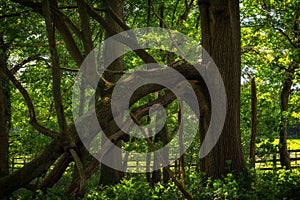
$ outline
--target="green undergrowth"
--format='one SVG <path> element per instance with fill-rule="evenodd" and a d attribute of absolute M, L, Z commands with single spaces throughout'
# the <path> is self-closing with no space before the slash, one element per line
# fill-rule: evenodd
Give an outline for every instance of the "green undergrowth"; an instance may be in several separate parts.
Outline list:
<path fill-rule="evenodd" d="M 240 199 L 258 200 L 262 199 L 267 200 L 292 199 L 297 200 L 300 196 L 300 169 L 294 169 L 293 171 L 287 170 L 268 171 L 250 170 L 246 179 L 245 176 L 236 177 L 231 174 L 229 174 L 221 179 L 217 179 L 213 180 L 209 179 L 205 179 L 203 174 L 186 172 L 185 185 L 187 191 L 197 200 Z M 113 186 L 98 186 L 98 176 L 95 177 L 88 180 L 86 188 L 86 193 L 83 199 L 93 200 L 96 199 L 103 200 L 101 199 L 124 200 L 155 199 L 169 200 L 176 199 L 185 199 L 173 182 L 170 182 L 166 184 L 159 183 L 154 186 L 152 186 L 145 181 L 143 175 L 131 175 L 124 178 L 121 183 Z M 57 199 L 74 199 L 76 198 L 64 195 L 65 188 L 56 186 L 53 188 L 48 189 L 47 194 L 43 194 L 39 192 L 33 197 L 28 196 L 28 192 L 22 190 L 18 192 L 18 199 Z"/>
<path fill-rule="evenodd" d="M 196 173 L 192 173 L 188 174 L 185 181 L 186 185 L 186 190 L 192 195 L 194 199 L 204 200 L 211 199 L 241 199 L 258 200 L 263 199 L 267 200 L 282 199 L 299 199 L 300 195 L 300 169 L 296 169 L 292 171 L 286 170 L 270 171 L 266 172 L 260 171 L 251 171 L 248 178 L 242 177 L 238 178 L 229 173 L 225 178 L 213 180 L 209 179 L 204 179 L 202 174 Z M 181 193 L 172 181 L 167 184 L 162 184 L 160 183 L 153 187 L 150 186 L 147 182 L 135 179 L 136 178 L 128 178 L 123 180 L 120 184 L 113 186 L 99 187 L 90 189 L 86 194 L 85 199 L 116 199 L 120 200 L 127 199 L 135 200 L 142 199 L 184 199 Z"/>

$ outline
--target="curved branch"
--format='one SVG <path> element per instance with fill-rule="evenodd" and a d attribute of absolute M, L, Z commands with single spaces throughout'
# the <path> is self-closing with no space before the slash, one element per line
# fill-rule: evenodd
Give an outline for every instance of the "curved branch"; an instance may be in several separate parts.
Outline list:
<path fill-rule="evenodd" d="M 272 23 L 272 27 L 276 30 L 280 32 L 289 42 L 292 46 L 296 48 L 300 48 L 300 45 L 295 44 L 289 36 L 281 29 L 277 27 Z"/>
<path fill-rule="evenodd" d="M 33 104 L 29 95 L 27 91 L 21 84 L 7 68 L 0 68 L 0 70 L 1 72 L 6 74 L 10 80 L 14 85 L 20 92 L 24 98 L 27 105 L 29 111 L 30 123 L 34 128 L 43 134 L 53 138 L 56 138 L 58 135 L 58 133 L 44 127 L 39 124 L 36 118 L 35 110 Z"/>
<path fill-rule="evenodd" d="M 40 55 L 33 55 L 35 56 L 31 56 L 21 62 L 17 64 L 13 67 L 10 69 L 11 73 L 14 74 L 26 64 L 30 62 L 35 60 L 39 60 L 41 58 Z"/>
<path fill-rule="evenodd" d="M 190 11 L 193 6 L 193 4 L 194 0 L 191 0 L 189 4 L 187 0 L 185 0 L 185 5 L 186 9 L 182 15 L 179 17 L 183 20 L 186 21 L 186 20 L 188 16 L 189 11 Z M 179 20 L 178 21 L 179 23 Z"/>
<path fill-rule="evenodd" d="M 51 69 L 51 66 L 46 59 L 38 55 L 34 55 L 36 56 L 31 56 L 29 57 L 25 60 L 17 64 L 13 67 L 10 70 L 11 73 L 14 74 L 19 70 L 25 66 L 23 65 L 25 65 L 30 62 L 33 61 L 44 61 L 47 66 L 46 68 L 49 69 Z M 72 72 L 79 72 L 79 69 L 63 67 L 60 67 L 60 71 L 61 70 Z"/>
<path fill-rule="evenodd" d="M 263 6 L 266 12 L 267 18 L 268 20 L 269 18 L 272 27 L 276 30 L 280 32 L 289 42 L 293 47 L 298 48 L 300 47 L 300 46 L 294 43 L 288 34 L 287 34 L 281 29 L 275 26 L 275 24 L 274 24 L 272 16 L 269 14 L 270 10 L 269 12 L 268 6 L 264 0 L 263 3 L 264 5 Z"/>

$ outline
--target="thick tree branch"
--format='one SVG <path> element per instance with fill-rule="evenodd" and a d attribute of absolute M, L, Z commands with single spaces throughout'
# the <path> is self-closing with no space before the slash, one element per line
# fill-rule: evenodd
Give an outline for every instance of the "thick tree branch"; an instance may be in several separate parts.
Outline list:
<path fill-rule="evenodd" d="M 65 142 L 63 138 L 57 138 L 47 146 L 39 156 L 19 170 L 10 175 L 0 179 L 0 196 L 2 197 L 11 193 L 17 189 L 26 185 L 35 178 L 40 176 L 46 172 L 49 168 L 64 152 L 64 146 Z M 166 92 L 165 95 L 150 103 L 134 111 L 135 117 L 140 117 L 147 114 L 151 105 L 160 103 L 165 106 L 172 102 L 175 97 L 172 93 Z M 163 86 L 157 85 L 145 85 L 138 90 L 132 98 L 129 103 L 130 106 L 146 95 L 153 92 L 163 89 Z M 100 125 L 105 132 L 110 125 L 109 124 L 113 123 L 112 116 L 108 116 L 107 110 L 110 110 L 110 102 L 103 98 L 96 106 L 97 107 L 96 111 L 98 116 L 107 116 L 110 121 L 106 124 Z M 199 73 L 192 66 L 185 64 L 173 66 L 189 80 L 199 80 Z M 9 75 L 8 76 L 20 91 L 24 97 L 29 98 L 27 92 L 15 78 L 8 69 L 4 70 L 1 67 L 0 71 Z M 72 124 L 68 126 L 68 131 L 77 145 L 82 145 L 75 126 L 76 125 Z M 77 120 L 82 123 L 89 122 L 89 124 L 94 122 L 94 115 L 88 113 L 83 117 Z M 125 134 L 116 130 L 115 134 L 109 139 L 117 141 L 121 137 Z M 153 76 L 157 73 L 161 75 L 168 72 L 163 69 L 161 70 L 152 70 L 144 73 L 151 73 Z M 176 79 L 171 78 L 170 81 L 174 81 L 174 87 L 177 84 Z M 133 77 L 131 81 L 135 81 Z M 54 137 L 58 134 L 54 133 Z M 7 187 L 8 184 L 12 187 Z M 95 123 L 99 123 L 97 120 Z"/>
<path fill-rule="evenodd" d="M 72 160 L 71 156 L 67 153 L 64 153 L 60 158 L 53 169 L 51 171 L 47 177 L 44 180 L 38 187 L 40 189 L 45 192 L 47 188 L 49 188 L 53 186 L 61 177 L 65 171 L 69 164 Z"/>
<path fill-rule="evenodd" d="M 109 14 L 114 20 L 116 22 L 117 22 L 120 27 L 124 30 L 129 30 L 131 29 L 118 15 L 113 11 L 111 7 L 107 7 L 107 10 Z"/>
<path fill-rule="evenodd" d="M 58 10 L 56 10 L 57 14 L 65 21 L 68 26 L 72 31 L 74 33 L 75 33 L 80 40 L 83 40 L 83 35 L 76 25 L 72 22 L 73 21 L 62 12 Z"/>
<path fill-rule="evenodd" d="M 89 15 L 102 25 L 110 35 L 114 35 L 118 33 L 117 32 L 111 28 L 110 24 L 107 23 L 104 18 L 101 17 L 93 8 L 86 4 Z M 134 50 L 139 57 L 146 63 L 157 63 L 155 59 L 143 49 L 142 48 L 138 48 L 140 49 Z M 120 42 L 125 44 L 126 45 L 131 48 L 133 47 L 137 47 L 139 46 L 136 40 L 134 40 L 134 37 L 127 38 L 121 37 L 122 39 Z M 125 28 L 128 27 L 125 23 L 121 22 L 121 20 L 118 20 L 115 22 L 119 23 L 120 26 Z M 114 18 L 117 19 L 117 15 L 112 12 L 109 12 L 115 16 Z"/>
<path fill-rule="evenodd" d="M 37 2 L 30 0 L 10 0 L 13 2 L 18 3 L 25 6 L 30 7 L 36 11 L 40 13 L 41 13 L 42 9 L 42 3 Z"/>
<path fill-rule="evenodd" d="M 61 35 L 70 54 L 74 60 L 76 62 L 77 66 L 81 66 L 82 63 L 84 58 L 81 53 L 70 31 L 67 26 L 61 18 L 59 13 L 56 12 L 54 20 L 55 25 L 56 23 L 56 28 L 58 29 L 61 34 Z"/>
<path fill-rule="evenodd" d="M 59 58 L 55 43 L 55 25 L 53 19 L 57 8 L 57 4 L 56 0 L 52 5 L 50 0 L 46 0 L 43 5 L 43 12 L 46 20 L 46 24 L 48 37 L 49 42 L 52 61 L 52 70 L 53 90 L 54 102 L 59 125 L 61 134 L 66 141 L 65 142 L 66 146 L 64 146 L 65 150 L 68 150 L 71 154 L 76 164 L 80 177 L 80 191 L 82 191 L 84 187 L 84 171 L 82 163 L 77 153 L 74 149 L 76 147 L 76 143 L 73 138 L 69 135 L 68 130 L 67 124 L 64 112 L 63 104 L 62 103 L 61 86 L 60 67 Z"/>
<path fill-rule="evenodd" d="M 49 0 L 45 0 L 43 4 L 43 11 L 45 18 L 48 38 L 50 49 L 52 64 L 52 74 L 53 90 L 53 94 L 56 111 L 58 122 L 60 128 L 60 132 L 64 134 L 68 134 L 66 132 L 67 128 L 67 124 L 64 113 L 64 109 L 62 104 L 61 87 L 60 67 L 59 58 L 56 46 L 55 39 L 55 25 L 53 21 L 54 14 L 57 7 L 57 2 L 55 1 L 51 3 Z"/>
<path fill-rule="evenodd" d="M 50 167 L 58 158 L 63 152 L 63 150 L 57 143 L 55 139 L 53 142 L 46 146 L 42 152 L 42 153 L 29 163 L 27 164 L 22 168 L 11 174 L 0 179 L 0 198 L 2 198 L 10 194 L 17 189 L 25 186 L 31 181 L 35 178 L 40 176 L 47 172 L 47 171 Z"/>
<path fill-rule="evenodd" d="M 76 169 L 77 168 L 80 179 L 80 182 L 79 193 L 82 193 L 84 189 L 85 183 L 85 179 L 86 179 L 85 175 L 85 171 L 81 160 L 80 159 L 80 158 L 77 153 L 74 149 L 71 149 L 69 150 L 73 158 L 76 165 Z"/>
<path fill-rule="evenodd" d="M 78 9 L 79 13 L 80 20 L 82 31 L 84 48 L 85 50 L 85 56 L 86 56 L 93 50 L 92 33 L 90 27 L 89 19 L 88 16 L 86 6 L 88 4 L 85 4 L 84 0 L 77 0 Z"/>
<path fill-rule="evenodd" d="M 109 140 L 103 145 L 103 149 L 100 151 L 98 155 L 96 155 L 97 159 L 93 159 L 90 163 L 86 168 L 85 173 L 85 179 L 89 178 L 94 172 L 99 164 L 99 161 L 102 157 L 107 152 L 113 147 L 112 143 L 116 143 L 127 134 L 120 130 L 117 130 L 115 133 L 108 138 Z M 175 95 L 171 92 L 167 90 L 166 94 L 153 101 L 138 108 L 132 111 L 133 114 L 134 112 L 135 117 L 139 119 L 144 116 L 147 115 L 151 106 L 158 103 L 165 107 L 166 107 L 176 99 Z M 75 193 L 79 190 L 80 184 L 80 179 L 79 177 L 74 181 L 66 192 L 66 194 L 70 194 Z M 126 129 L 128 133 L 130 131 L 129 130 L 131 126 L 132 125 L 126 122 L 125 121 L 123 129 Z"/>

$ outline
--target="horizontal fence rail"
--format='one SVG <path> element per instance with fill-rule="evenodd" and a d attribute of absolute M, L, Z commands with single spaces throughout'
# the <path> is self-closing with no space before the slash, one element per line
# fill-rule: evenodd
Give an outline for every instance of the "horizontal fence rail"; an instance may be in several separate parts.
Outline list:
<path fill-rule="evenodd" d="M 268 170 L 281 169 L 279 152 L 277 152 L 267 157 L 262 157 L 256 156 L 256 163 L 255 167 L 258 169 L 263 170 Z M 32 160 L 32 156 L 19 156 L 17 157 L 13 157 L 11 160 L 11 165 L 10 169 L 12 173 L 13 172 L 21 168 L 30 161 Z M 145 169 L 147 166 L 147 162 L 142 160 L 136 159 L 137 160 L 131 159 L 130 160 L 130 161 L 125 164 L 124 168 L 136 170 L 136 172 L 141 172 L 140 169 L 143 168 Z M 297 150 L 288 150 L 290 158 L 291 164 L 291 168 L 300 168 L 300 149 L 295 149 Z M 173 168 L 176 171 L 178 167 L 178 160 L 173 159 L 175 158 L 170 158 L 170 163 L 169 167 Z M 186 165 L 187 169 L 191 170 L 195 170 L 197 164 L 193 161 L 186 163 Z M 151 169 L 153 166 L 153 162 L 150 162 L 150 165 L 148 162 L 148 166 L 149 165 Z"/>
<path fill-rule="evenodd" d="M 280 158 L 279 151 L 275 153 L 266 158 L 256 157 L 256 168 L 258 168 L 262 170 L 283 169 L 282 168 L 280 164 Z M 291 168 L 299 168 L 300 166 L 300 149 L 295 149 L 293 150 L 288 150 L 291 163 Z"/>

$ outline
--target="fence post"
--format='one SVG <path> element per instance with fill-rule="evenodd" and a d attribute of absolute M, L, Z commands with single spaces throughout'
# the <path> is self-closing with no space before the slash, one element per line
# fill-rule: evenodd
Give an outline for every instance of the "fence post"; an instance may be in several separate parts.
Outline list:
<path fill-rule="evenodd" d="M 13 156 L 12 161 L 12 174 L 14 172 L 14 168 L 15 162 L 14 163 L 15 158 Z"/>
<path fill-rule="evenodd" d="M 275 170 L 277 167 L 277 152 L 276 152 L 274 153 L 273 154 L 273 164 Z"/>

